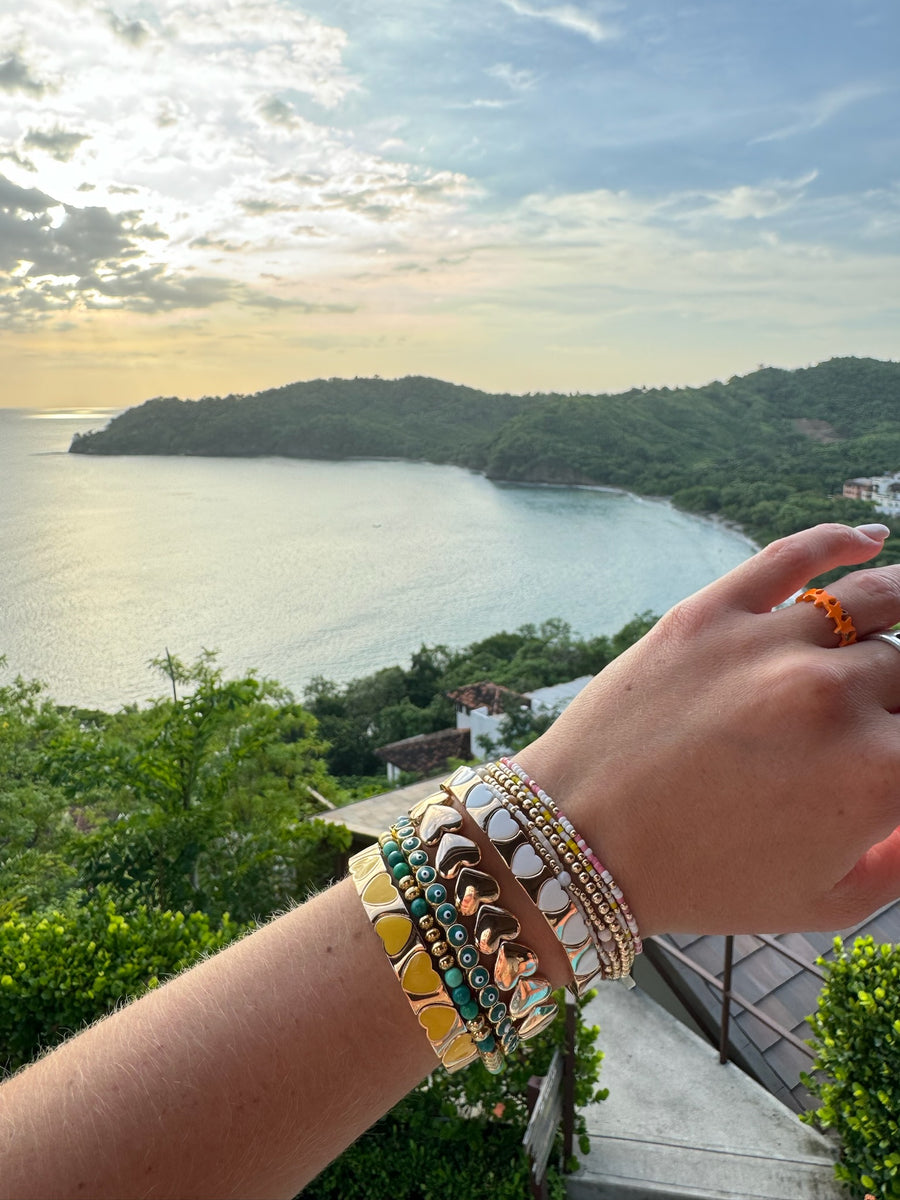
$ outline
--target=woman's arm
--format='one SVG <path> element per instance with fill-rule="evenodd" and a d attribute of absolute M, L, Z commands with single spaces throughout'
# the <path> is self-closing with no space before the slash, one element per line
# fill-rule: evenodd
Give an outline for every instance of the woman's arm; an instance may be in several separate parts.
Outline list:
<path fill-rule="evenodd" d="M 830 620 L 809 604 L 770 613 L 770 607 L 831 566 L 863 562 L 879 550 L 883 536 L 830 525 L 784 539 L 670 613 L 648 636 L 599 675 L 549 732 L 519 758 L 564 809 L 621 882 L 645 935 L 669 929 L 720 931 L 832 928 L 849 923 L 900 894 L 900 727 L 900 658 L 880 641 L 837 648 Z M 84 1032 L 0 1087 L 0 1195 L 12 1197 L 94 1197 L 291 1196 L 437 1064 L 350 881 L 345 881 Z M 833 587 L 863 634 L 900 622 L 900 568 L 850 576 Z M 554 986 L 567 979 L 566 959 L 534 908 L 514 884 L 501 895 Z"/>

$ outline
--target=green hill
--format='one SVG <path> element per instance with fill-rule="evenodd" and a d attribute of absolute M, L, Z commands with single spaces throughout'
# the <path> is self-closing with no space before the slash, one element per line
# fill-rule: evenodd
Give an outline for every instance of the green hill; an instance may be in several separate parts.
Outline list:
<path fill-rule="evenodd" d="M 850 476 L 900 470 L 900 363 L 843 357 L 795 372 L 771 368 L 697 388 L 634 390 L 616 395 L 497 395 L 428 378 L 325 380 L 297 383 L 247 396 L 209 397 L 194 401 L 158 397 L 119 415 L 103 430 L 76 437 L 70 449 L 74 453 L 240 456 L 279 455 L 304 458 L 391 457 L 457 464 L 481 471 L 491 478 L 527 482 L 599 484 L 672 497 L 676 504 L 693 511 L 722 514 L 763 542 L 824 518 L 857 522 L 871 516 L 871 506 L 838 498 L 843 481 Z"/>

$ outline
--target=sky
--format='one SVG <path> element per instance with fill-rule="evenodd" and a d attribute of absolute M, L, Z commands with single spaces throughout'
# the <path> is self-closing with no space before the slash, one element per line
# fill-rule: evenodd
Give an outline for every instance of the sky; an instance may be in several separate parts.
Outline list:
<path fill-rule="evenodd" d="M 123 407 L 155 395 L 193 396 L 245 392 L 314 377 L 425 374 L 494 391 L 615 392 L 638 386 L 699 384 L 771 365 L 794 367 L 845 354 L 900 358 L 900 2 L 894 0 L 217 0 L 0 0 L 0 406 Z"/>

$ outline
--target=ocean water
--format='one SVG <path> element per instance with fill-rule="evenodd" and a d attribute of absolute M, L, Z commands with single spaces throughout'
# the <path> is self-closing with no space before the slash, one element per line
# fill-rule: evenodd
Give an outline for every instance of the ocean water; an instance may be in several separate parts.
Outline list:
<path fill-rule="evenodd" d="M 0 652 L 8 661 L 0 678 L 15 674 L 42 679 L 57 701 L 113 709 L 166 691 L 147 663 L 167 650 L 188 660 L 204 648 L 215 650 L 228 673 L 254 668 L 297 692 L 317 673 L 340 682 L 407 659 L 423 643 L 459 646 L 495 632 L 559 616 L 581 634 L 613 633 L 638 611 L 664 609 L 745 559 L 753 548 L 734 531 L 675 511 L 666 504 L 603 490 L 495 484 L 461 468 L 402 462 L 68 456 L 72 433 L 103 426 L 110 413 L 45 414 L 0 408 Z"/>

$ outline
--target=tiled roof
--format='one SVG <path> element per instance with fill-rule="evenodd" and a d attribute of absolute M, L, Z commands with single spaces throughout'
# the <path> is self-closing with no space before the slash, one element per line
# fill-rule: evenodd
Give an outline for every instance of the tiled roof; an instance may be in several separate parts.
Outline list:
<path fill-rule="evenodd" d="M 391 763 L 403 771 L 434 775 L 445 769 L 449 758 L 469 759 L 471 753 L 470 744 L 470 731 L 466 729 L 449 728 L 428 734 L 421 734 L 378 748 L 373 753 L 383 761 Z"/>
<path fill-rule="evenodd" d="M 781 934 L 764 941 L 752 934 L 734 937 L 732 990 L 802 1042 L 812 1035 L 805 1017 L 815 1011 L 822 982 L 819 976 L 778 951 L 771 943 L 775 942 L 812 967 L 818 955 L 831 959 L 834 933 Z M 729 1044 L 732 1058 L 789 1107 L 799 1112 L 817 1105 L 800 1082 L 800 1071 L 810 1071 L 812 1056 L 734 1002 L 731 1011 Z M 698 936 L 679 934 L 651 941 L 648 956 L 711 1039 L 717 1044 L 723 993 L 662 949 L 668 942 L 720 981 L 723 977 L 725 937 L 718 935 Z M 841 935 L 848 946 L 858 936 L 871 935 L 877 944 L 900 942 L 900 900 Z"/>
<path fill-rule="evenodd" d="M 531 702 L 529 698 L 501 685 L 488 681 L 482 681 L 445 693 L 449 699 L 471 711 L 486 706 L 489 715 L 499 715 L 517 706 L 530 706 Z"/>

